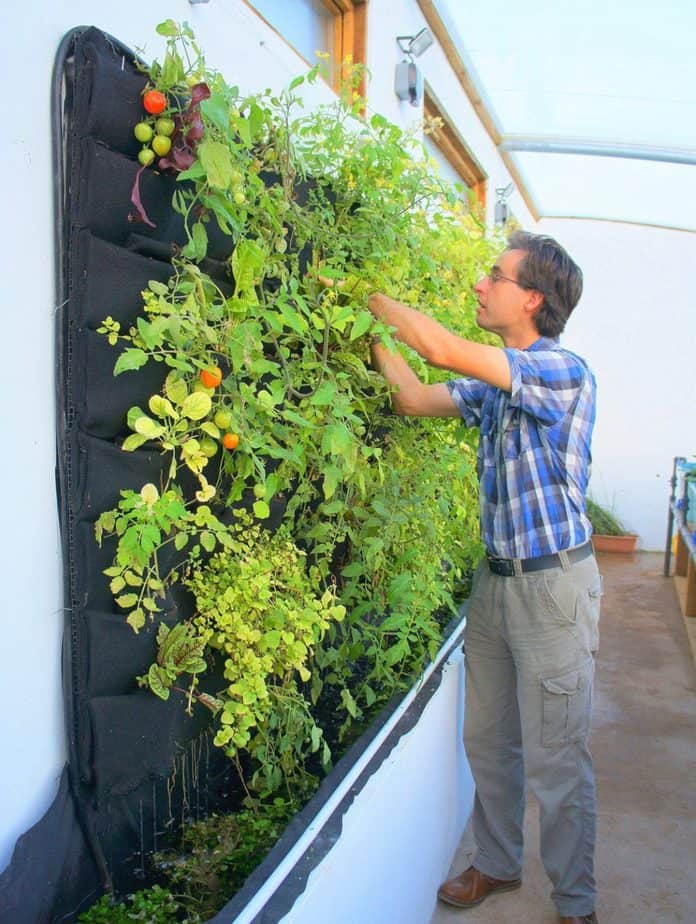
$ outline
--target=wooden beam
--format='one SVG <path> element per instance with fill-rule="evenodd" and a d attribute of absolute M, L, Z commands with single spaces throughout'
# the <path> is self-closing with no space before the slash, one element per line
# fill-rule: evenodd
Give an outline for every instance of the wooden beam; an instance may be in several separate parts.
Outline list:
<path fill-rule="evenodd" d="M 418 4 L 433 34 L 439 43 L 451 67 L 499 154 L 534 220 L 539 222 L 540 214 L 525 185 L 511 155 L 507 152 L 499 149 L 501 135 L 490 113 L 484 103 L 442 20 L 433 0 L 418 0 Z"/>

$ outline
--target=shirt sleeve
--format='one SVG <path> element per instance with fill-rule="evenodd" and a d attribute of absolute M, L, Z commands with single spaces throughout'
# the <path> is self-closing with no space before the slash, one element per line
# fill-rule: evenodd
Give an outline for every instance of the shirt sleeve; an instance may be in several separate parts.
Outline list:
<path fill-rule="evenodd" d="M 479 380 L 468 378 L 460 378 L 446 383 L 455 404 L 466 426 L 471 427 L 480 425 L 483 401 L 486 391 L 490 386 Z"/>
<path fill-rule="evenodd" d="M 510 365 L 512 384 L 509 404 L 536 418 L 541 425 L 549 427 L 559 422 L 574 406 L 582 389 L 586 385 L 590 372 L 580 358 L 566 351 L 554 350 L 528 351 L 506 348 L 505 352 Z"/>

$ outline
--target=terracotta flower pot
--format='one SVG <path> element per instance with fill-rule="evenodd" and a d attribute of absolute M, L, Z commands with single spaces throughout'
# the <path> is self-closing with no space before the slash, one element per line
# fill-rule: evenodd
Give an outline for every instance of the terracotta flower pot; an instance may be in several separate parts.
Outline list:
<path fill-rule="evenodd" d="M 597 552 L 617 552 L 630 553 L 634 551 L 636 547 L 638 536 L 634 534 L 616 535 L 593 534 L 592 539 L 594 550 Z"/>

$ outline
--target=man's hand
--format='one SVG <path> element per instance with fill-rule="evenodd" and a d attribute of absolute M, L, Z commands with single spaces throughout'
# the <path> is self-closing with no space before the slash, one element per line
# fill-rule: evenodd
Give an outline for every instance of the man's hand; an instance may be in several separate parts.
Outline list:
<path fill-rule="evenodd" d="M 368 300 L 368 308 L 376 318 L 395 328 L 395 337 L 412 348 L 431 365 L 483 381 L 507 391 L 511 390 L 511 373 L 507 357 L 501 348 L 477 343 L 458 336 L 433 319 L 383 294 L 372 294 Z"/>

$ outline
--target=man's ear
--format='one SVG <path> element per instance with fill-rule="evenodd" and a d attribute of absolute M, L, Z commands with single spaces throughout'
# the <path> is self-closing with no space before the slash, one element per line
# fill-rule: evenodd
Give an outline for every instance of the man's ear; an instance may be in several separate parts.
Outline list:
<path fill-rule="evenodd" d="M 535 316 L 542 306 L 544 301 L 544 297 L 542 293 L 536 290 L 529 290 L 527 298 L 524 304 L 524 310 L 528 312 L 531 319 Z"/>

